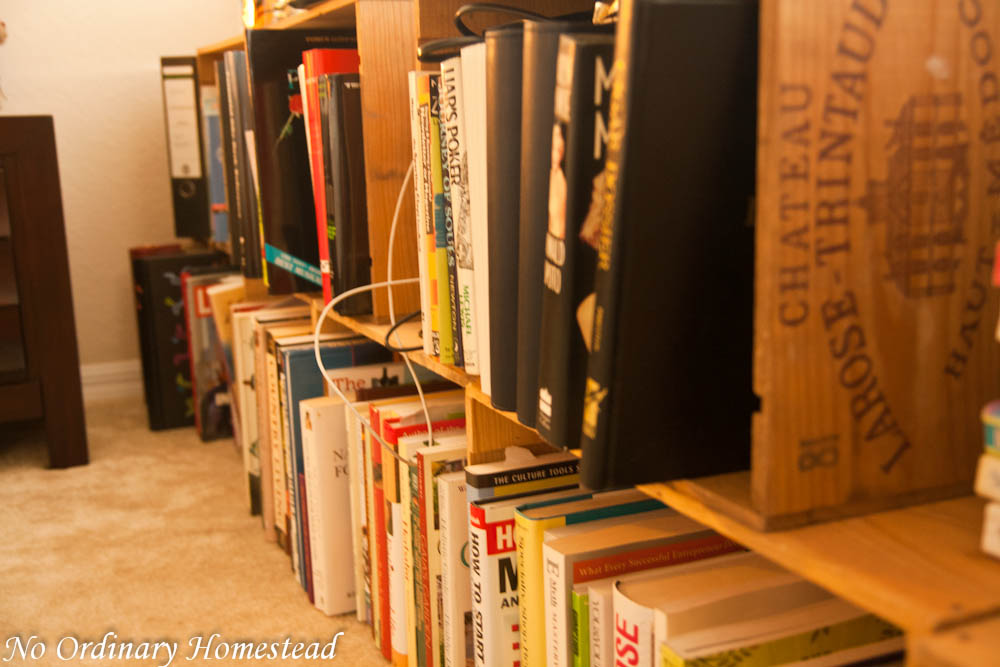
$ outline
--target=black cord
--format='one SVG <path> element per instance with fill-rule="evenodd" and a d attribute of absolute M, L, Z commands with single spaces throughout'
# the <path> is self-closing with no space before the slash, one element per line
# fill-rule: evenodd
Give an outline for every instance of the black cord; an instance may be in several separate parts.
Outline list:
<path fill-rule="evenodd" d="M 532 11 L 496 3 L 471 3 L 462 6 L 455 12 L 454 22 L 456 27 L 462 35 L 469 36 L 479 36 L 466 25 L 462 17 L 467 14 L 485 12 L 496 12 L 514 15 L 525 19 L 542 20 L 550 20 L 546 16 Z"/>
<path fill-rule="evenodd" d="M 483 41 L 479 36 L 468 36 L 445 38 L 430 41 L 422 45 L 417 47 L 417 57 L 420 62 L 440 62 L 452 56 L 457 54 L 462 47 Z"/>
<path fill-rule="evenodd" d="M 384 341 L 384 346 L 391 351 L 399 353 L 403 353 L 423 350 L 423 345 L 406 348 L 398 348 L 389 343 L 389 338 L 401 325 L 414 319 L 420 315 L 422 311 L 418 310 L 413 312 L 398 320 L 386 333 Z"/>

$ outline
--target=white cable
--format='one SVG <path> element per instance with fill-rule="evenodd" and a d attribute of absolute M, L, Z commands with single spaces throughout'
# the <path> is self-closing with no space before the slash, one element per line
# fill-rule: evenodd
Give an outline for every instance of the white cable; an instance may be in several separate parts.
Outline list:
<path fill-rule="evenodd" d="M 322 362 L 319 344 L 322 325 L 331 309 L 340 302 L 354 295 L 384 287 L 388 288 L 390 320 L 394 327 L 396 320 L 393 305 L 392 286 L 410 284 L 419 282 L 419 278 L 392 280 L 392 253 L 399 213 L 406 188 L 412 177 L 413 165 L 411 161 L 398 196 L 390 230 L 389 243 L 389 257 L 387 267 L 387 280 L 351 289 L 333 298 L 323 309 L 317 318 L 314 334 L 314 350 L 315 360 L 321 373 L 328 384 L 388 453 L 399 461 L 411 466 L 416 464 L 403 458 L 372 428 L 368 419 L 360 414 L 347 397 L 332 379 Z M 427 425 L 429 442 L 433 442 L 433 435 L 430 417 L 422 387 L 410 360 L 404 352 L 403 358 L 416 386 Z M 394 332 L 397 347 L 402 347 L 398 331 Z"/>

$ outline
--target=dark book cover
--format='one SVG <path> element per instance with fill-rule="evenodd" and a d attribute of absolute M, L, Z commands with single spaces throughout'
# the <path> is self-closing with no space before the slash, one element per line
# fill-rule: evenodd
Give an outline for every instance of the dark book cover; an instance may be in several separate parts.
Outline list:
<path fill-rule="evenodd" d="M 450 311 L 450 319 L 453 354 L 453 364 L 458 367 L 464 367 L 464 348 L 462 334 L 461 309 L 459 301 L 458 268 L 456 259 L 455 216 L 452 200 L 452 171 L 449 166 L 450 160 L 447 117 L 452 113 L 452 108 L 456 102 L 455 93 L 456 82 L 442 74 L 439 78 L 438 94 L 439 120 L 438 124 L 442 190 L 442 209 L 444 226 L 447 276 L 447 287 L 448 303 L 441 305 Z"/>
<path fill-rule="evenodd" d="M 721 473 L 749 467 L 751 416 L 756 406 L 751 375 L 753 321 L 754 235 L 752 220 L 755 168 L 757 65 L 757 3 L 752 0 L 722 0 L 710 3 L 691 0 L 626 0 L 621 4 L 615 56 L 616 71 L 610 111 L 604 210 L 600 229 L 593 339 L 586 386 L 583 426 L 583 483 L 592 488 Z"/>
<path fill-rule="evenodd" d="M 226 197 L 221 128 L 221 112 L 218 86 L 203 88 L 202 95 L 202 102 L 205 157 L 207 172 L 208 188 L 210 199 L 211 239 L 220 244 L 229 241 L 229 227 Z"/>
<path fill-rule="evenodd" d="M 523 27 L 521 22 L 487 30 L 485 34 L 486 54 L 487 121 L 487 190 L 489 266 L 489 327 L 491 394 L 492 405 L 498 409 L 511 411 L 516 409 L 516 390 L 518 323 L 517 291 L 520 171 Z"/>
<path fill-rule="evenodd" d="M 160 57 L 162 90 L 167 136 L 167 143 L 176 236 L 207 240 L 211 236 L 209 193 L 203 147 L 201 97 L 197 77 L 197 62 L 194 56 Z"/>
<path fill-rule="evenodd" d="M 221 266 L 228 261 L 224 254 L 215 252 L 154 254 L 146 253 L 139 255 L 133 252 L 132 264 L 134 277 L 145 392 L 150 429 L 157 430 L 194 425 L 195 414 L 191 390 L 191 369 L 189 361 L 180 273 L 186 268 L 206 265 Z"/>
<path fill-rule="evenodd" d="M 337 33 L 326 30 L 306 29 L 272 30 L 251 28 L 246 35 L 247 55 L 254 124 L 254 135 L 263 251 L 266 262 L 265 277 L 270 293 L 277 294 L 317 290 L 322 284 L 319 267 L 317 230 L 301 96 L 297 72 L 304 51 L 316 48 L 356 48 L 354 33 Z"/>
<path fill-rule="evenodd" d="M 227 194 L 231 191 L 232 199 L 228 201 L 232 223 L 236 228 L 237 241 L 232 250 L 233 257 L 239 264 L 245 277 L 261 278 L 259 251 L 253 253 L 254 239 L 259 236 L 255 221 L 256 201 L 246 144 L 246 130 L 253 127 L 252 111 L 249 106 L 249 94 L 246 69 L 246 57 L 244 51 L 229 51 L 224 54 L 223 60 L 225 65 L 228 114 L 230 129 L 228 149 L 232 170 L 226 173 L 231 174 L 231 186 L 227 182 Z"/>
<path fill-rule="evenodd" d="M 241 258 L 242 250 L 240 243 L 240 228 L 236 213 L 236 177 L 234 161 L 233 140 L 233 125 L 230 104 L 230 91 L 224 58 L 215 62 L 215 74 L 218 89 L 222 169 L 225 191 L 224 195 L 228 222 L 228 227 L 231 255 L 234 262 L 240 265 L 242 270 L 245 263 Z"/>
<path fill-rule="evenodd" d="M 358 74 L 333 74 L 320 77 L 321 105 L 325 93 L 328 108 L 322 116 L 328 224 L 335 230 L 330 245 L 330 255 L 333 260 L 331 270 L 334 296 L 371 282 L 371 261 L 369 249 L 360 81 Z M 335 308 L 339 314 L 355 316 L 372 313 L 372 292 L 364 292 L 340 302 Z"/>
<path fill-rule="evenodd" d="M 589 336 L 592 332 L 593 291 L 603 186 L 603 168 L 606 151 L 608 111 L 611 93 L 614 35 L 562 35 L 558 45 L 558 75 L 555 84 L 554 122 L 550 132 L 549 190 L 542 276 L 541 301 L 540 349 L 535 399 L 539 435 L 558 447 L 575 447 L 580 442 L 584 383 L 587 365 Z"/>
<path fill-rule="evenodd" d="M 535 427 L 538 404 L 538 379 L 539 375 L 542 275 L 546 231 L 549 217 L 549 182 L 553 129 L 553 90 L 556 84 L 556 66 L 560 35 L 571 32 L 598 31 L 614 37 L 611 26 L 597 26 L 577 21 L 524 21 L 520 194 L 518 249 L 517 413 L 519 421 L 526 426 Z"/>

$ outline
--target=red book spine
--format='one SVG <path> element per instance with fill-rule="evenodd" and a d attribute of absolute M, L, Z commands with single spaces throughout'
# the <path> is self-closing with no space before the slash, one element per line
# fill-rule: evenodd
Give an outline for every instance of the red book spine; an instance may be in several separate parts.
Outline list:
<path fill-rule="evenodd" d="M 311 149 L 310 156 L 313 192 L 315 203 L 318 245 L 324 304 L 332 299 L 332 290 L 330 274 L 331 269 L 327 217 L 326 194 L 323 149 L 322 119 L 320 115 L 318 79 L 320 75 L 332 73 L 355 73 L 359 71 L 360 60 L 357 49 L 312 49 L 303 52 L 303 60 L 305 79 L 301 84 L 304 105 L 308 107 L 310 121 L 308 129 Z"/>

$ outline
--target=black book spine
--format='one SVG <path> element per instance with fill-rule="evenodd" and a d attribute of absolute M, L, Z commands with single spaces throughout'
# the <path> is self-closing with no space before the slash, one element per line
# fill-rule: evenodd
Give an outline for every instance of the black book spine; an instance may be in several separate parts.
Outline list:
<path fill-rule="evenodd" d="M 518 318 L 516 285 L 511 285 L 519 271 L 518 253 L 521 123 L 523 27 L 520 23 L 486 30 L 487 145 L 487 192 L 489 267 L 491 394 L 492 405 L 500 410 L 516 411 L 516 389 Z"/>
<path fill-rule="evenodd" d="M 229 89 L 224 60 L 218 60 L 215 64 L 215 73 L 218 89 L 221 149 L 229 230 L 230 248 L 233 261 L 240 265 L 242 271 L 246 263 L 241 259 L 240 233 L 236 210 L 236 185 L 234 177 L 233 142 L 233 121 L 230 108 Z"/>
<path fill-rule="evenodd" d="M 334 295 L 371 283 L 371 261 L 369 251 L 360 80 L 358 74 L 337 74 L 324 77 L 328 81 L 329 103 L 328 116 L 323 117 L 329 130 L 328 139 L 329 156 L 323 159 L 329 170 L 327 212 L 334 217 L 328 224 L 334 224 L 334 243 L 331 250 Z M 364 292 L 339 303 L 335 308 L 341 314 L 354 316 L 372 313 L 372 292 Z"/>
<path fill-rule="evenodd" d="M 454 214 L 451 191 L 451 171 L 449 167 L 451 157 L 448 148 L 448 119 L 453 112 L 452 108 L 455 102 L 455 82 L 448 80 L 443 73 L 439 81 L 439 126 L 444 220 L 445 226 L 448 277 L 448 292 L 449 300 L 448 307 L 451 313 L 450 321 L 452 334 L 454 366 L 464 367 L 464 349 L 462 337 L 461 308 L 459 300 L 460 294 L 456 256 Z"/>
<path fill-rule="evenodd" d="M 255 168 L 251 163 L 257 150 L 255 126 L 255 114 L 251 101 L 248 70 L 245 52 L 237 52 L 236 70 L 237 90 L 240 112 L 241 132 L 238 138 L 243 190 L 244 216 L 244 248 L 248 269 L 248 277 L 259 278 L 265 277 L 262 254 L 261 213 L 258 179 L 254 175 Z M 254 146 L 249 145 L 252 137 Z"/>
<path fill-rule="evenodd" d="M 581 483 L 593 488 L 716 474 L 749 467 L 750 418 L 755 406 L 751 373 L 753 318 L 753 227 L 748 222 L 754 192 L 757 50 L 757 3 L 752 0 L 726 0 L 709 3 L 693 0 L 624 0 L 620 7 L 610 113 L 604 203 L 599 240 L 595 321 L 585 394 Z"/>
<path fill-rule="evenodd" d="M 587 341 L 592 331 L 593 291 L 603 178 L 614 42 L 613 36 L 565 35 L 560 40 L 552 133 L 550 190 L 541 300 L 541 348 L 537 395 L 538 414 L 537 427 L 541 437 L 560 447 L 571 447 L 579 444 L 587 357 Z"/>

